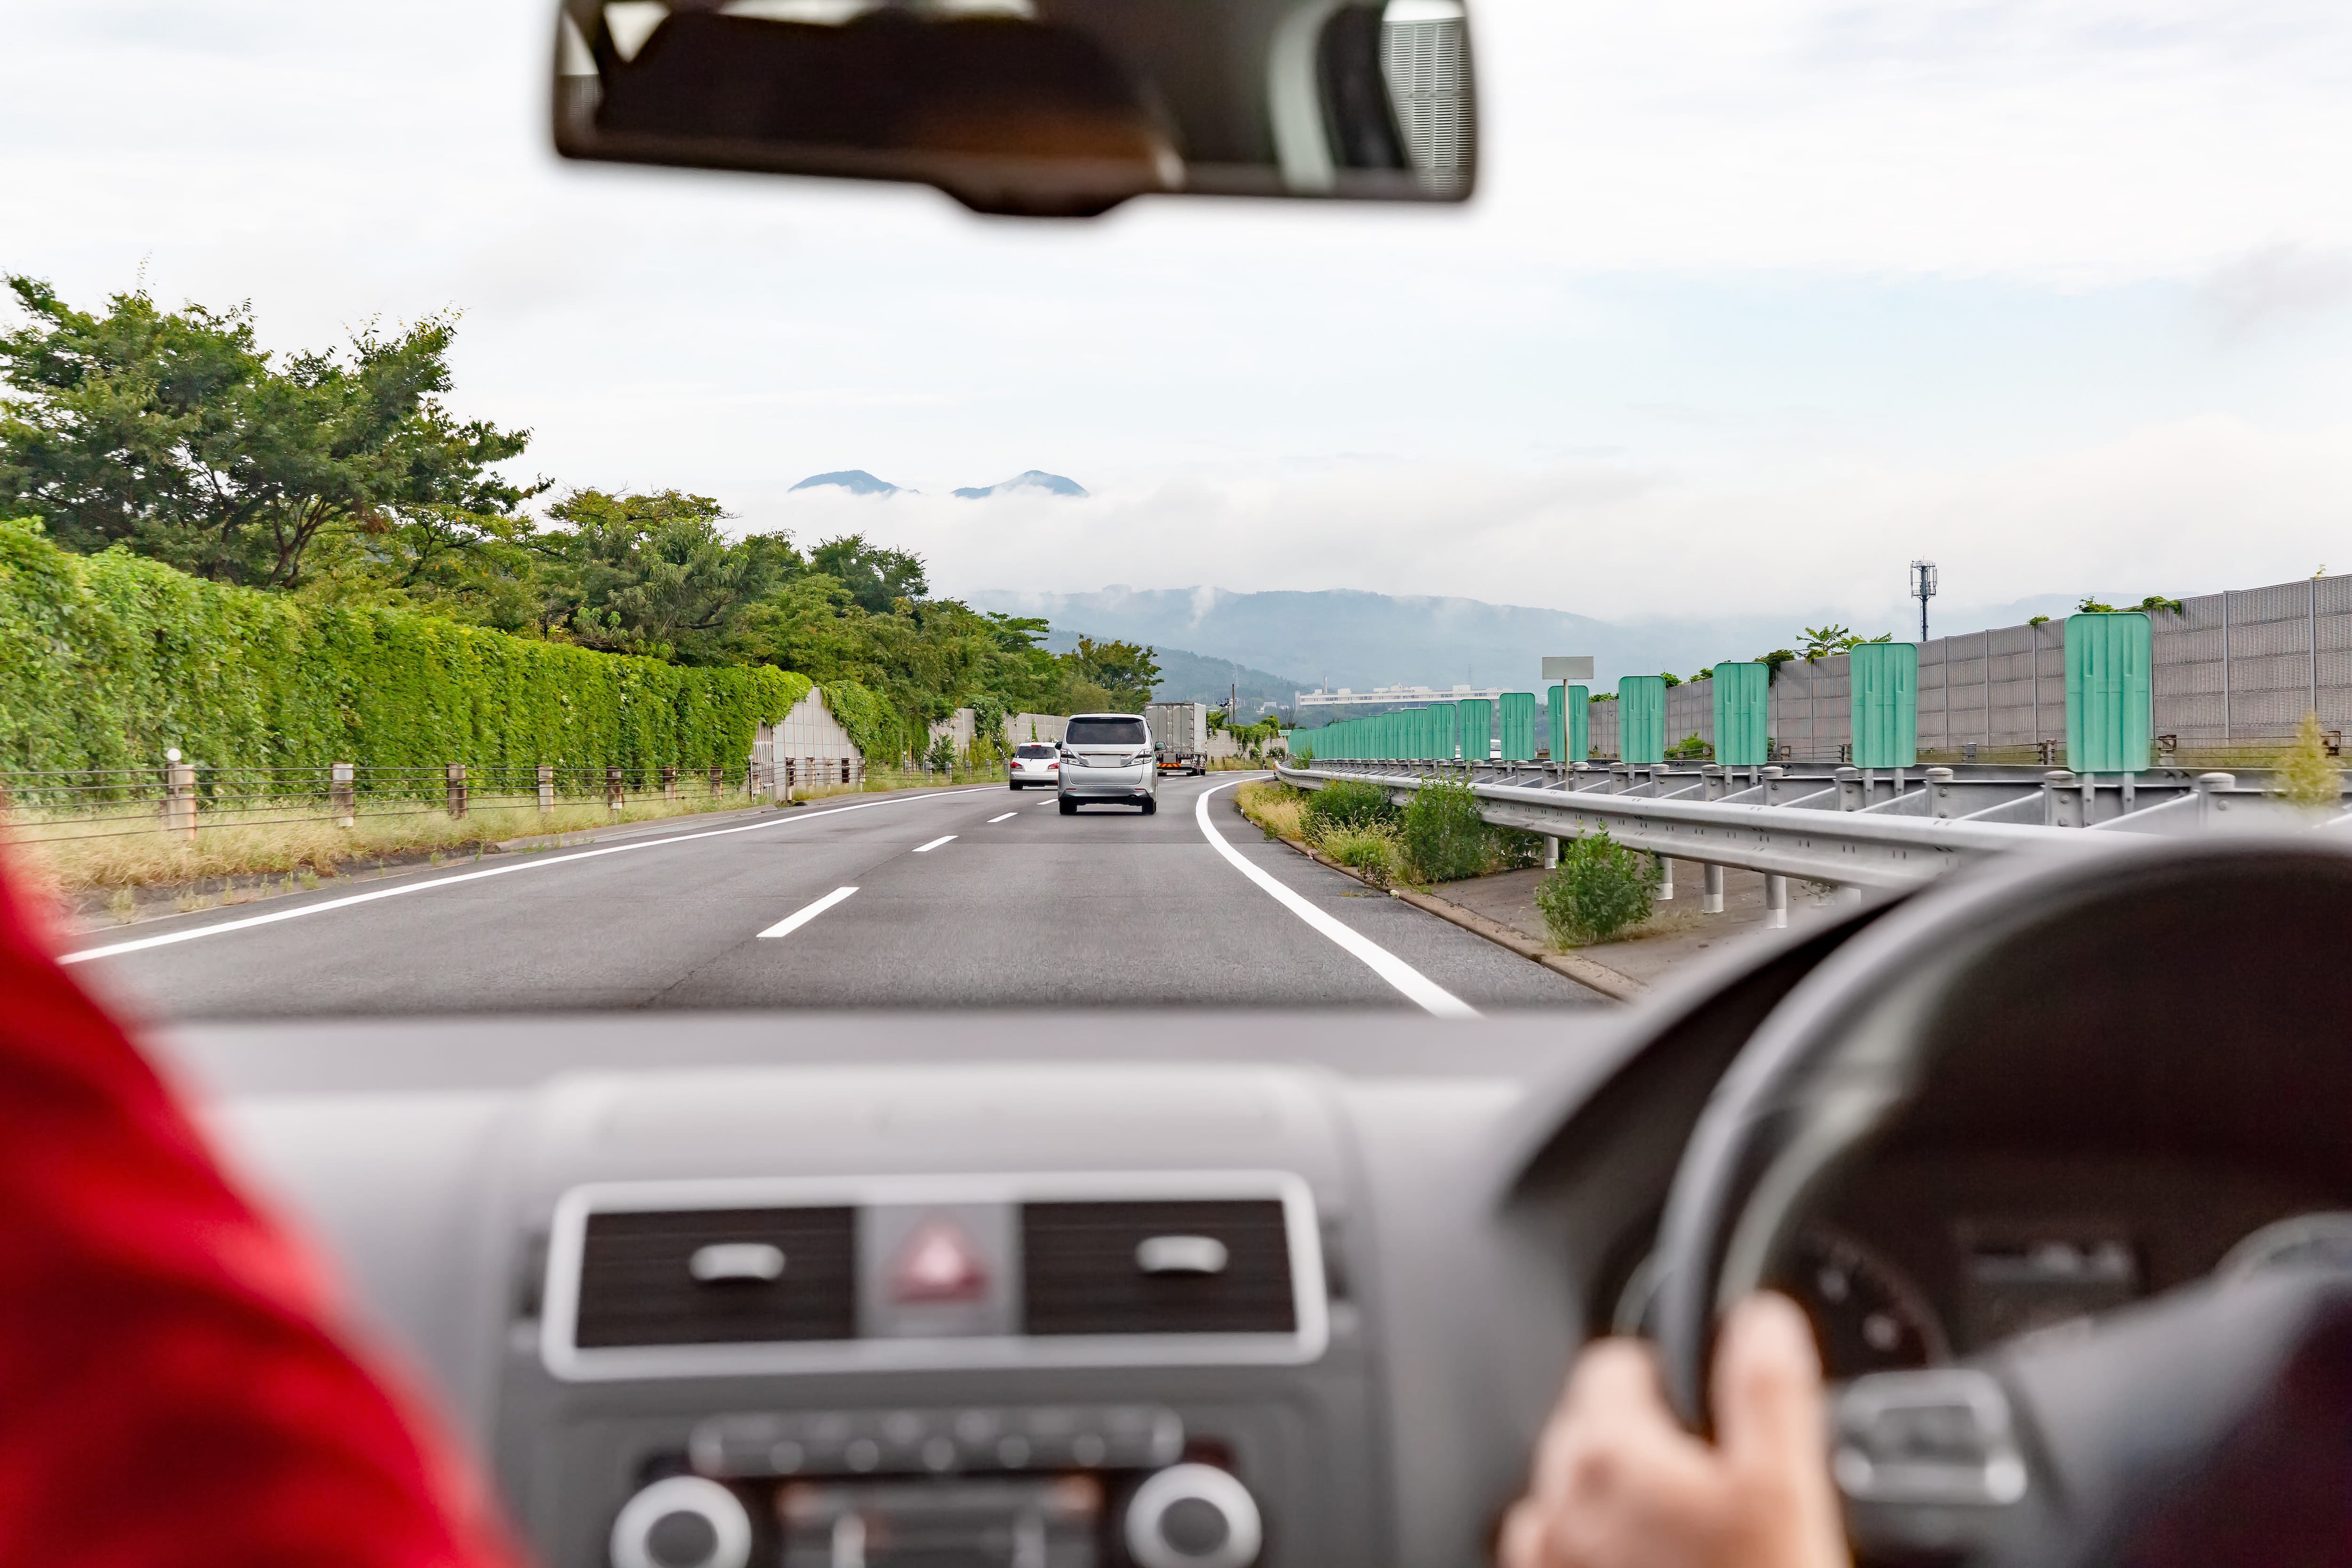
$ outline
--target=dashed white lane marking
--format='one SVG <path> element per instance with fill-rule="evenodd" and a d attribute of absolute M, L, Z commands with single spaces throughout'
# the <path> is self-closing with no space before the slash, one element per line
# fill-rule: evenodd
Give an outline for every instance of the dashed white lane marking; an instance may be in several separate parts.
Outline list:
<path fill-rule="evenodd" d="M 1234 780 L 1204 790 L 1196 799 L 1196 822 L 1214 849 L 1258 886 L 1315 930 L 1328 937 L 1416 1004 L 1438 1017 L 1474 1018 L 1480 1016 L 1476 1010 L 1432 981 L 1401 959 L 1317 907 L 1243 856 L 1229 844 L 1210 819 L 1210 796 L 1245 780 Z"/>
<path fill-rule="evenodd" d="M 925 853 L 940 847 L 955 839 L 958 836 L 953 834 L 946 835 L 916 847 L 911 853 Z"/>
<path fill-rule="evenodd" d="M 791 933 L 825 911 L 853 896 L 859 889 L 854 886 L 840 888 L 804 907 L 758 934 L 761 939 L 781 938 Z"/>
<path fill-rule="evenodd" d="M 863 802 L 781 819 L 772 819 L 730 827 L 637 841 L 404 884 L 223 922 L 114 943 L 59 955 L 58 963 L 68 964 L 160 947 L 472 881 L 566 865 L 592 858 L 746 832 L 789 827 L 837 814 L 939 797 L 948 794 L 977 792 L 967 788 Z"/>
<path fill-rule="evenodd" d="M 997 816 L 990 818 L 986 825 L 994 825 L 1009 819 L 1018 814 L 1014 812 L 1007 812 Z"/>

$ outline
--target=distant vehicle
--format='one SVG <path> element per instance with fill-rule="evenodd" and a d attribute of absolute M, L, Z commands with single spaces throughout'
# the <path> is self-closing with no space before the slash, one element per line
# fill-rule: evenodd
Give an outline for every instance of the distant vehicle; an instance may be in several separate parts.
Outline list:
<path fill-rule="evenodd" d="M 1020 744 L 1016 749 L 1008 767 L 1009 787 L 1014 792 L 1034 784 L 1052 786 L 1058 778 L 1061 765 L 1057 748 L 1050 743 L 1032 742 Z"/>
<path fill-rule="evenodd" d="M 1157 771 L 1150 731 L 1142 715 L 1097 713 L 1071 716 L 1062 742 L 1059 778 L 1059 811 L 1066 816 L 1074 814 L 1080 803 L 1114 802 L 1137 805 L 1146 816 L 1156 814 Z"/>
<path fill-rule="evenodd" d="M 1154 741 L 1158 770 L 1164 773 L 1204 773 L 1210 731 L 1207 704 L 1196 702 L 1148 703 L 1144 711 Z"/>

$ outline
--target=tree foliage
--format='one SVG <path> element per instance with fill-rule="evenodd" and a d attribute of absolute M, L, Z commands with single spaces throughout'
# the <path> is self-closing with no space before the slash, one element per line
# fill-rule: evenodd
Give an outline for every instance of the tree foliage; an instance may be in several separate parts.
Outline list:
<path fill-rule="evenodd" d="M 16 395 L 0 403 L 0 514 L 36 514 L 67 547 L 89 552 L 117 542 L 203 577 L 251 585 L 298 587 L 324 554 L 371 557 L 394 579 L 421 579 L 450 558 L 503 542 L 519 526 L 518 509 L 544 485 L 518 485 L 490 471 L 525 450 L 530 434 L 455 417 L 438 399 L 452 384 L 446 360 L 456 320 L 435 316 L 392 331 L 362 327 L 341 351 L 295 353 L 278 364 L 257 345 L 250 309 L 161 310 L 143 291 L 115 295 L 104 314 L 72 310 L 46 284 L 17 274 L 5 279 L 26 321 L 0 338 L 0 377 Z"/>
<path fill-rule="evenodd" d="M 500 476 L 525 451 L 530 433 L 458 418 L 445 406 L 456 318 L 444 314 L 396 329 L 362 328 L 337 352 L 272 356 L 259 345 L 251 308 L 163 310 L 143 291 L 116 294 L 100 311 L 78 311 L 37 279 L 7 277 L 22 323 L 0 335 L 0 516 L 37 517 L 58 546 L 98 558 L 116 548 L 220 584 L 292 592 L 306 613 L 406 611 L 554 645 L 699 667 L 773 667 L 817 680 L 866 753 L 891 762 L 920 750 L 929 726 L 966 704 L 987 714 L 1140 709 L 1160 679 L 1153 648 L 1087 638 L 1058 658 L 1045 647 L 1045 621 L 979 612 L 956 600 L 931 598 L 922 558 L 852 533 L 801 550 L 782 531 L 734 532 L 719 500 L 676 488 L 620 493 L 573 488 L 535 514 L 530 505 L 552 485 Z"/>

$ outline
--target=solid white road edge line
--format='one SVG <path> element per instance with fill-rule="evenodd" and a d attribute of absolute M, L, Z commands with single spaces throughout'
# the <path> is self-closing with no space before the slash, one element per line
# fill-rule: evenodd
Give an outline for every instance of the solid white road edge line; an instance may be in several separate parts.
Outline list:
<path fill-rule="evenodd" d="M 941 837 L 914 848 L 911 853 L 924 853 L 942 846 L 955 839 L 959 836 L 952 834 L 941 836 Z"/>
<path fill-rule="evenodd" d="M 824 912 L 851 897 L 859 889 L 855 885 L 838 889 L 804 907 L 773 925 L 757 933 L 760 939 L 780 938 L 789 934 Z"/>
<path fill-rule="evenodd" d="M 989 819 L 986 825 L 994 825 L 1009 819 L 1018 814 L 1013 812 L 1008 812 Z"/>
<path fill-rule="evenodd" d="M 1435 1016 L 1453 1018 L 1477 1018 L 1477 1010 L 1431 981 L 1413 967 L 1326 912 L 1247 859 L 1227 842 L 1210 819 L 1209 797 L 1232 785 L 1250 780 L 1235 780 L 1206 789 L 1196 799 L 1196 822 L 1212 846 L 1244 875 L 1312 928 L 1338 944 L 1400 992 Z"/>
<path fill-rule="evenodd" d="M 583 860 L 761 829 L 785 827 L 846 812 L 977 791 L 971 788 L 939 791 L 838 806 L 810 814 L 655 839 L 647 839 L 381 889 L 250 917 L 60 954 L 58 963 L 68 964 L 152 949 L 471 881 L 573 863 Z"/>

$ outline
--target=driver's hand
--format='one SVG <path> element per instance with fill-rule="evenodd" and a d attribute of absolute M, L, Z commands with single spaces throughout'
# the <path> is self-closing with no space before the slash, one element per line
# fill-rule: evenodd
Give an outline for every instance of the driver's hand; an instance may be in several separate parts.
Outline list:
<path fill-rule="evenodd" d="M 1512 1508 L 1500 1538 L 1500 1568 L 1844 1568 L 1850 1562 L 1828 1464 L 1821 1366 L 1809 1322 L 1787 1298 L 1765 1293 L 1744 1301 L 1724 1324 L 1713 1372 L 1713 1400 L 1719 1441 L 1712 1447 L 1685 1431 L 1667 1405 L 1650 1346 L 1626 1338 L 1596 1342 L 1581 1353 L 1538 1449 L 1528 1495 Z"/>

